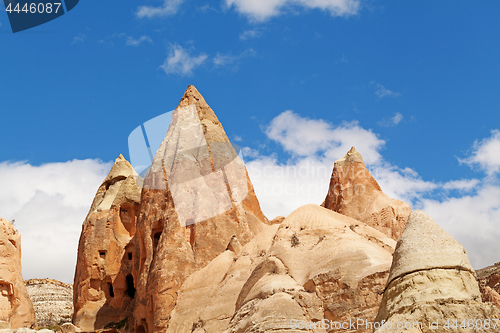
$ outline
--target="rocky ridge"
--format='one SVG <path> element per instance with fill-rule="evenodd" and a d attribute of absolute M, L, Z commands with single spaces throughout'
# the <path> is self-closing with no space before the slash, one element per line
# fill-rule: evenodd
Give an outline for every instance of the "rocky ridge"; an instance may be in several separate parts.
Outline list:
<path fill-rule="evenodd" d="M 73 286 L 62 282 L 50 279 L 32 279 L 25 281 L 25 285 L 30 299 L 31 299 L 35 312 L 37 321 L 39 327 L 50 327 L 73 321 L 72 320 L 73 312 Z"/>

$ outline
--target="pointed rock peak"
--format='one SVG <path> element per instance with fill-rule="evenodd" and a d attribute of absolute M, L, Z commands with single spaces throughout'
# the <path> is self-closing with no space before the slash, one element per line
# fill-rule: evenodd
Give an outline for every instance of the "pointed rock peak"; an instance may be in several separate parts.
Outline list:
<path fill-rule="evenodd" d="M 179 105 L 179 107 L 186 106 L 194 104 L 206 104 L 206 103 L 203 97 L 195 87 L 194 85 L 189 85 L 184 94 Z"/>
<path fill-rule="evenodd" d="M 135 175 L 135 171 L 129 162 L 124 158 L 122 154 L 120 154 L 118 158 L 117 157 L 108 175 L 104 181 L 103 184 L 107 182 L 111 182 L 115 179 L 119 178 L 120 179 L 124 179 L 128 177 L 129 176 Z"/>
<path fill-rule="evenodd" d="M 411 213 L 405 228 L 401 236 L 398 241 L 393 257 L 393 261 L 387 285 L 395 279 L 402 276 L 413 272 L 438 268 L 466 270 L 475 275 L 465 250 L 460 243 L 445 231 L 428 215 L 422 211 L 418 210 Z"/>
<path fill-rule="evenodd" d="M 363 159 L 360 153 L 356 150 L 354 146 L 347 152 L 347 153 L 344 157 L 336 161 L 335 160 L 335 164 L 345 165 L 348 164 L 358 162 L 364 163 Z"/>
<path fill-rule="evenodd" d="M 183 97 L 182 97 L 177 109 L 188 106 L 192 105 L 196 105 L 196 110 L 201 123 L 205 124 L 204 131 L 206 137 L 208 133 L 207 141 L 220 141 L 227 142 L 229 141 L 223 129 L 221 124 L 216 116 L 214 112 L 206 102 L 202 95 L 198 91 L 193 85 L 189 85 L 185 92 Z M 207 125 L 211 131 L 219 132 L 221 134 L 215 135 L 214 139 L 209 136 Z"/>

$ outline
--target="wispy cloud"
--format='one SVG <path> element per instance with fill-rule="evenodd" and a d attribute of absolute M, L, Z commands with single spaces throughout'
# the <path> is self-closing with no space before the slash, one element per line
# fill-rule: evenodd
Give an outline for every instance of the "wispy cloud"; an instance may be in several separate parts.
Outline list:
<path fill-rule="evenodd" d="M 382 119 L 382 120 L 378 122 L 378 125 L 386 127 L 390 127 L 398 125 L 404 118 L 402 114 L 398 112 L 394 114 L 394 116 L 388 119 Z"/>
<path fill-rule="evenodd" d="M 218 52 L 214 58 L 213 59 L 213 63 L 215 67 L 231 67 L 233 70 L 238 68 L 239 63 L 243 59 L 251 56 L 255 56 L 256 52 L 252 49 L 250 48 L 237 55 L 234 55 L 230 53 L 225 54 Z"/>
<path fill-rule="evenodd" d="M 175 15 L 178 11 L 180 7 L 185 0 L 164 0 L 163 5 L 159 7 L 149 6 L 139 6 L 136 12 L 136 16 L 140 18 L 166 17 L 167 16 Z"/>
<path fill-rule="evenodd" d="M 475 142 L 472 149 L 472 154 L 467 158 L 463 159 L 459 159 L 459 163 L 464 163 L 470 166 L 471 168 L 477 166 L 484 171 L 490 176 L 500 173 L 500 131 L 497 129 L 491 131 L 491 137 Z"/>
<path fill-rule="evenodd" d="M 73 37 L 73 40 L 71 44 L 74 44 L 78 42 L 82 42 L 83 43 L 87 38 L 87 36 L 85 34 L 81 33 L 77 34 L 79 35 Z"/>
<path fill-rule="evenodd" d="M 229 8 L 234 7 L 238 12 L 247 17 L 252 21 L 257 22 L 262 22 L 279 15 L 294 7 L 297 7 L 307 9 L 317 9 L 329 12 L 333 16 L 348 16 L 357 14 L 360 8 L 360 0 L 277 0 L 224 0 L 225 5 Z"/>
<path fill-rule="evenodd" d="M 125 33 L 121 33 L 120 35 L 119 33 L 119 37 L 124 37 L 126 41 L 126 45 L 131 46 L 139 46 L 141 43 L 146 42 L 152 43 L 153 42 L 151 38 L 148 36 L 144 35 L 136 39 L 131 36 L 127 36 Z"/>
<path fill-rule="evenodd" d="M 252 38 L 256 38 L 260 37 L 262 33 L 261 30 L 257 29 L 250 29 L 252 30 L 247 30 L 243 32 L 239 35 L 239 39 L 242 40 L 247 40 Z"/>
<path fill-rule="evenodd" d="M 159 67 L 167 74 L 175 74 L 183 76 L 188 76 L 192 75 L 195 68 L 200 66 L 206 61 L 208 57 L 206 54 L 202 53 L 196 56 L 191 56 L 190 51 L 177 44 L 174 44 L 169 46 L 169 53 L 163 64 Z"/>
<path fill-rule="evenodd" d="M 375 94 L 380 98 L 378 99 L 389 96 L 390 97 L 397 97 L 401 96 L 401 93 L 389 90 L 384 86 L 379 83 L 376 84 L 377 89 L 375 92 Z M 370 83 L 374 83 L 373 81 Z"/>

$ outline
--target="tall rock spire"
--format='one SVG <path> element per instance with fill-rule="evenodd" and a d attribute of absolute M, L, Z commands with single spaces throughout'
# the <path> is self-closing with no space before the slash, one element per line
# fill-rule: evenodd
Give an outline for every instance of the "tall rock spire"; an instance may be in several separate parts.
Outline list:
<path fill-rule="evenodd" d="M 189 86 L 172 116 L 172 120 L 165 137 L 154 158 L 153 163 L 144 181 L 136 238 L 136 257 L 134 265 L 138 269 L 134 276 L 137 289 L 134 314 L 136 332 L 164 332 L 168 326 L 170 315 L 177 301 L 177 292 L 186 278 L 193 272 L 202 268 L 226 249 L 234 235 L 244 246 L 268 222 L 261 210 L 245 167 L 230 142 L 215 114 L 194 86 Z"/>
<path fill-rule="evenodd" d="M 353 146 L 346 155 L 335 162 L 327 195 L 322 205 L 324 207 L 363 222 L 396 240 L 402 233 L 411 210 L 409 205 L 401 201 L 389 198 L 381 189 L 377 182 L 366 168 L 361 155 Z"/>
<path fill-rule="evenodd" d="M 121 321 L 132 314 L 132 306 L 134 287 L 132 283 L 132 271 L 133 245 L 132 240 L 136 230 L 136 217 L 139 206 L 141 189 L 136 185 L 134 170 L 121 154 L 116 160 L 108 175 L 99 188 L 88 214 L 83 224 L 78 249 L 77 263 L 74 282 L 74 306 L 73 323 L 86 331 L 91 331 L 102 328 L 108 324 Z"/>

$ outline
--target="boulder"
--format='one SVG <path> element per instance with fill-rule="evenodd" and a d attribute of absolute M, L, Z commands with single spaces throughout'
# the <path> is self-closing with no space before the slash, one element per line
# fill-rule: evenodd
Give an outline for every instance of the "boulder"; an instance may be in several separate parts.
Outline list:
<path fill-rule="evenodd" d="M 482 303 L 475 272 L 472 268 L 466 253 L 462 246 L 439 226 L 425 213 L 417 210 L 412 213 L 398 242 L 394 254 L 390 273 L 374 327 L 377 333 L 393 332 L 397 328 L 401 328 L 398 332 L 418 332 L 483 332 L 483 326 L 479 327 L 479 323 L 483 324 L 487 320 L 500 319 L 500 311 L 492 304 Z M 470 319 L 475 323 L 469 328 L 459 327 L 463 322 L 468 325 Z M 385 323 L 381 328 L 379 323 Z"/>
<path fill-rule="evenodd" d="M 50 279 L 31 279 L 25 282 L 26 289 L 33 305 L 39 327 L 49 327 L 71 322 L 73 314 L 73 286 L 62 282 Z"/>
<path fill-rule="evenodd" d="M 401 201 L 389 198 L 381 189 L 377 182 L 366 168 L 361 155 L 353 146 L 350 151 L 342 158 L 335 162 L 327 195 L 322 205 L 324 207 L 363 222 L 372 227 L 397 240 L 402 233 L 411 210 L 409 205 Z"/>
<path fill-rule="evenodd" d="M 136 217 L 139 207 L 141 189 L 137 185 L 135 181 L 136 174 L 129 162 L 121 155 L 116 160 L 108 175 L 99 188 L 88 214 L 83 224 L 79 243 L 76 269 L 74 283 L 74 308 L 73 323 L 87 332 L 96 330 L 131 317 L 135 290 L 132 278 L 133 249 L 134 245 L 132 241 L 136 231 Z"/>
<path fill-rule="evenodd" d="M 144 188 L 141 195 L 141 208 L 139 212 L 135 242 L 133 279 L 136 289 L 134 312 L 134 332 L 164 332 L 169 327 L 172 311 L 176 307 L 179 290 L 190 275 L 204 267 L 229 247 L 237 252 L 238 244 L 230 241 L 234 236 L 243 247 L 269 223 L 261 210 L 245 167 L 227 137 L 221 124 L 214 113 L 194 86 L 189 86 L 172 116 L 172 120 L 165 137 L 144 180 Z"/>
<path fill-rule="evenodd" d="M 27 292 L 22 275 L 21 260 L 21 236 L 11 222 L 4 219 L 0 218 L 0 321 L 4 322 L 4 326 L 10 325 L 13 329 L 24 327 L 36 328 L 37 325 L 34 308 Z"/>

